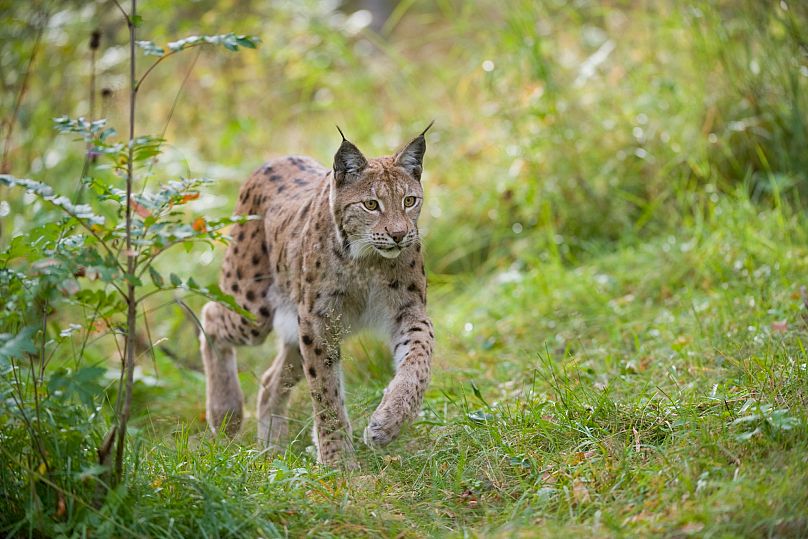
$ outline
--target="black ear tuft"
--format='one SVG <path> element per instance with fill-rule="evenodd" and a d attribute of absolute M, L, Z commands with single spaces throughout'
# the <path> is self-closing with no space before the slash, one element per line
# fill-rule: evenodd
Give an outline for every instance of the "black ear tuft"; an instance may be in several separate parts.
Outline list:
<path fill-rule="evenodd" d="M 420 181 L 423 164 L 423 158 L 426 150 L 425 135 L 427 131 L 435 124 L 433 120 L 422 133 L 413 140 L 395 156 L 395 163 L 405 169 L 411 176 Z"/>
<path fill-rule="evenodd" d="M 342 185 L 358 177 L 367 164 L 367 161 L 359 149 L 354 144 L 347 140 L 338 126 L 336 126 L 342 137 L 342 142 L 334 157 L 333 171 L 337 186 Z"/>

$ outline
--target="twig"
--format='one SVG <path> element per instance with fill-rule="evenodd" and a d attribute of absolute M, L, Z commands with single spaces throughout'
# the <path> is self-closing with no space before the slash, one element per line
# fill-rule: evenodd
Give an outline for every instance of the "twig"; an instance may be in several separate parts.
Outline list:
<path fill-rule="evenodd" d="M 117 0 L 112 0 L 124 17 L 128 25 L 130 25 L 131 21 L 128 15 L 121 5 L 119 3 Z M 133 13 L 133 18 L 134 16 L 134 11 Z"/>
<path fill-rule="evenodd" d="M 159 375 L 156 362 L 156 356 L 154 352 L 154 346 L 150 332 L 147 315 L 146 311 L 144 306 L 143 313 L 143 317 L 144 325 L 148 342 L 148 346 L 156 376 L 159 378 Z"/>
<path fill-rule="evenodd" d="M 168 117 L 161 132 L 160 138 L 164 139 L 169 125 L 174 113 L 180 97 L 187 82 L 203 49 L 198 47 L 196 54 L 193 59 L 190 66 L 187 71 L 176 93 L 169 112 Z M 153 166 L 157 158 L 156 156 L 150 160 L 150 161 L 146 179 L 143 183 L 141 194 L 145 191 L 147 185 L 147 181 Z M 143 236 L 145 236 L 145 231 L 144 229 Z"/>
<path fill-rule="evenodd" d="M 161 138 L 164 138 L 171 120 L 172 120 L 174 112 L 182 92 L 188 80 L 203 49 L 202 48 L 198 48 L 196 53 L 176 94 L 168 115 L 168 117 L 161 133 Z"/>

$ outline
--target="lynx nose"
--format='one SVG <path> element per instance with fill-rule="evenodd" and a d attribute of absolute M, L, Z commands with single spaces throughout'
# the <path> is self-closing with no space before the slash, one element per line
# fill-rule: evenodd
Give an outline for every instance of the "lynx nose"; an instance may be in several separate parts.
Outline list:
<path fill-rule="evenodd" d="M 403 230 L 399 231 L 391 231 L 386 228 L 385 229 L 385 230 L 390 237 L 392 238 L 395 243 L 400 243 L 406 235 L 406 231 Z"/>

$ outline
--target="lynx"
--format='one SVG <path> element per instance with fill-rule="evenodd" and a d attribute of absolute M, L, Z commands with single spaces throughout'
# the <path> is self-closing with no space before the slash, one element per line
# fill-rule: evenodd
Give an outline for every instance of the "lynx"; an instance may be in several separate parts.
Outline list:
<path fill-rule="evenodd" d="M 351 424 L 346 410 L 341 370 L 340 342 L 353 332 L 369 327 L 388 340 L 396 372 L 364 431 L 363 442 L 372 447 L 384 446 L 396 437 L 403 425 L 418 413 L 429 380 L 434 341 L 433 325 L 426 313 L 427 286 L 417 221 L 424 201 L 421 179 L 427 129 L 392 156 L 368 159 L 344 135 L 330 170 L 309 157 L 286 157 L 269 162 L 250 176 L 240 191 L 235 213 L 261 216 L 234 226 L 220 275 L 220 287 L 256 318 L 252 321 L 213 301 L 203 307 L 201 349 L 206 377 L 206 413 L 210 427 L 234 435 L 241 426 L 243 396 L 237 376 L 235 347 L 261 344 L 273 329 L 278 337 L 279 353 L 262 377 L 257 401 L 258 439 L 262 446 L 277 446 L 287 434 L 287 406 L 291 389 L 305 376 L 313 404 L 313 439 L 319 463 L 356 468 Z"/>

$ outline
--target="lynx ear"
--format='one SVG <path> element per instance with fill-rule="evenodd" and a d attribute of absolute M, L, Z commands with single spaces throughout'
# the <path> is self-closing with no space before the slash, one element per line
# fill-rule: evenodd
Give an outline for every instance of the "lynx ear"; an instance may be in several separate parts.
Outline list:
<path fill-rule="evenodd" d="M 411 176 L 420 181 L 423 164 L 423 158 L 426 150 L 425 135 L 428 130 L 433 126 L 433 120 L 421 134 L 414 139 L 404 148 L 397 153 L 395 157 L 395 164 L 405 169 Z"/>
<path fill-rule="evenodd" d="M 333 167 L 336 184 L 338 186 L 344 185 L 345 183 L 357 178 L 367 164 L 367 160 L 356 146 L 346 139 L 340 128 L 336 126 L 342 137 L 342 142 L 334 157 L 334 163 Z"/>

